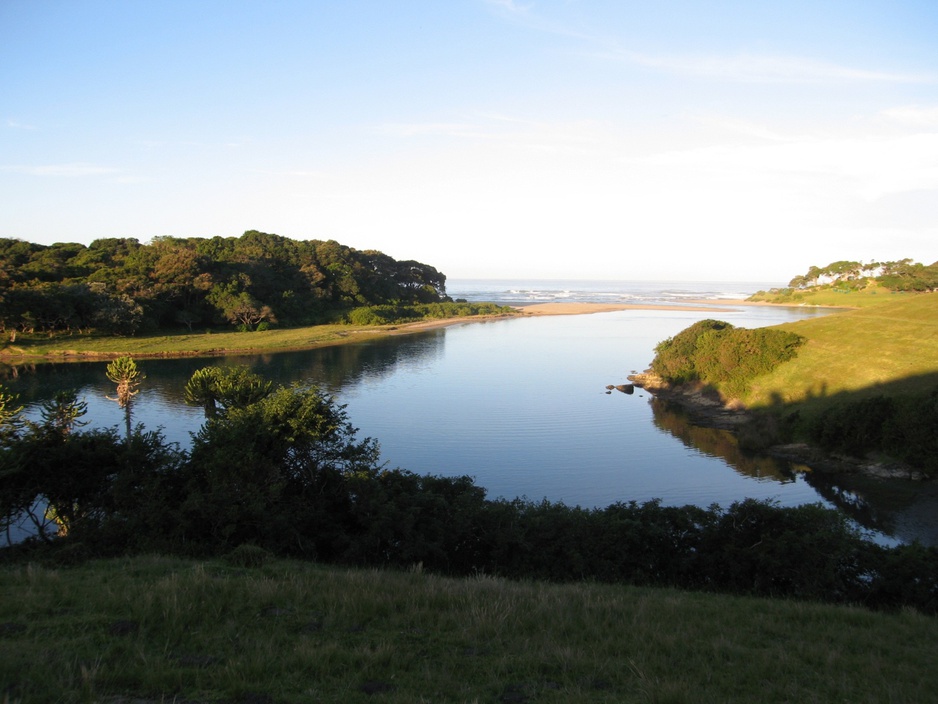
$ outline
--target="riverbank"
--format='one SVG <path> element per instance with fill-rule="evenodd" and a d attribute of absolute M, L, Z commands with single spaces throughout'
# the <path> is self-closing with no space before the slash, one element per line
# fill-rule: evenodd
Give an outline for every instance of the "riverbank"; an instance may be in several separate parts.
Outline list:
<path fill-rule="evenodd" d="M 729 431 L 737 435 L 752 423 L 757 421 L 758 416 L 738 401 L 723 399 L 717 391 L 698 384 L 671 385 L 652 372 L 628 375 L 630 382 L 655 397 L 673 404 L 681 409 L 695 426 Z M 813 470 L 833 474 L 860 474 L 872 478 L 917 481 L 926 481 L 931 478 L 923 471 L 900 461 L 854 457 L 841 453 L 829 452 L 805 442 L 789 442 L 770 445 L 760 450 L 760 454 L 809 467 Z"/>
<path fill-rule="evenodd" d="M 301 328 L 277 328 L 253 332 L 216 332 L 194 333 L 184 332 L 132 337 L 101 337 L 77 335 L 48 338 L 21 336 L 14 340 L 7 340 L 0 350 L 0 363 L 18 365 L 52 361 L 85 361 L 130 356 L 140 359 L 236 355 L 296 351 L 339 345 L 390 336 L 420 333 L 444 327 L 524 316 L 577 315 L 627 310 L 686 310 L 724 312 L 729 308 L 690 302 L 686 305 L 575 303 L 545 303 L 513 307 L 514 313 L 430 319 L 409 323 L 375 326 L 358 326 L 343 324 L 320 325 Z"/>

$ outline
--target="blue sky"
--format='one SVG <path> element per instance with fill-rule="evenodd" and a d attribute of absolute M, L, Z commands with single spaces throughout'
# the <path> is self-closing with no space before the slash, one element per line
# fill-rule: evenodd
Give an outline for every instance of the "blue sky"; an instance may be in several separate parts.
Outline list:
<path fill-rule="evenodd" d="M 236 236 L 251 228 L 299 239 L 328 239 L 434 265 L 451 278 L 508 277 L 786 281 L 810 267 L 838 260 L 938 259 L 938 9 L 933 1 L 648 2 L 569 0 L 258 1 L 1 0 L 0 5 L 0 235 L 36 242 L 90 242 L 98 237 Z"/>

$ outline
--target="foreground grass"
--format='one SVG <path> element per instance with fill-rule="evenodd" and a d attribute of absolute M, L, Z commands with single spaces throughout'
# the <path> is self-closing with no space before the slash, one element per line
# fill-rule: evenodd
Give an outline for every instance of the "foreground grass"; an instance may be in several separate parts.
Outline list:
<path fill-rule="evenodd" d="M 883 614 L 852 608 L 605 585 L 553 585 L 509 582 L 490 578 L 447 579 L 424 574 L 330 569 L 306 563 L 275 561 L 254 568 L 145 556 L 58 569 L 33 565 L 2 568 L 0 579 L 0 694 L 5 702 L 365 702 L 839 702 L 930 701 L 938 688 L 938 672 L 933 662 L 938 645 L 937 621 L 916 613 Z"/>
<path fill-rule="evenodd" d="M 838 393 L 865 390 L 875 394 L 883 384 L 890 384 L 894 393 L 921 391 L 921 377 L 938 372 L 938 293 L 895 296 L 878 305 L 777 326 L 804 336 L 807 340 L 795 359 L 783 364 L 769 374 L 759 378 L 745 401 L 755 407 L 777 401 L 790 402 L 819 401 Z"/>

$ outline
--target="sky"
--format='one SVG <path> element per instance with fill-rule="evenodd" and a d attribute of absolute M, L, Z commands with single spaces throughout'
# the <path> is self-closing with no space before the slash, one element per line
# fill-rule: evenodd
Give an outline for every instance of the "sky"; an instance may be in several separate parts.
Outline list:
<path fill-rule="evenodd" d="M 535 278 L 781 282 L 834 261 L 938 260 L 938 4 L 934 0 L 636 1 L 628 0 L 0 0 L 0 236 L 46 244 L 112 237 L 231 237 L 253 229 L 301 240 L 326 239 L 432 265 L 451 278 Z"/>

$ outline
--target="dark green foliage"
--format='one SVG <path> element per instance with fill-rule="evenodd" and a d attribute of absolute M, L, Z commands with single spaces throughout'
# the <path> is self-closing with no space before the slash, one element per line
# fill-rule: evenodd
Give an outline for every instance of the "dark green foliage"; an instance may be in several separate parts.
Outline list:
<path fill-rule="evenodd" d="M 274 322 L 290 325 L 316 324 L 355 307 L 427 305 L 446 301 L 445 276 L 433 267 L 413 261 L 397 261 L 375 250 L 359 251 L 333 241 L 297 240 L 250 230 L 237 238 L 156 238 L 148 245 L 133 239 L 97 240 L 87 247 L 79 244 L 37 245 L 0 237 L 0 330 L 31 332 L 95 331 L 110 334 L 132 334 L 140 330 L 232 324 L 249 331 Z"/>
<path fill-rule="evenodd" d="M 746 500 L 733 504 L 715 520 L 702 537 L 697 569 L 704 586 L 711 584 L 734 592 L 775 596 L 792 595 L 815 600 L 849 600 L 864 589 L 861 557 L 867 549 L 848 526 L 844 515 L 814 504 L 781 509 L 768 502 Z"/>
<path fill-rule="evenodd" d="M 373 306 L 356 308 L 348 312 L 346 316 L 348 322 L 354 325 L 375 325 L 404 323 L 424 319 L 443 319 L 463 316 L 496 315 L 508 313 L 511 308 L 489 303 L 445 302 L 413 305 L 393 305 Z"/>
<path fill-rule="evenodd" d="M 178 510 L 178 540 L 213 552 L 249 541 L 285 554 L 333 555 L 337 548 L 333 535 L 345 535 L 352 499 L 347 482 L 356 475 L 371 476 L 377 471 L 378 447 L 370 438 L 359 442 L 343 408 L 315 388 L 280 388 L 261 400 L 245 407 L 230 407 L 226 413 L 209 419 L 196 436 L 182 479 L 183 500 Z"/>
<path fill-rule="evenodd" d="M 257 402 L 269 395 L 273 389 L 273 384 L 252 372 L 246 366 L 226 367 L 209 366 L 195 371 L 184 388 L 184 400 L 187 405 L 202 406 L 208 417 L 214 416 L 219 409 L 242 408 Z"/>
<path fill-rule="evenodd" d="M 824 449 L 861 457 L 871 453 L 881 453 L 909 463 L 932 475 L 938 473 L 938 388 L 927 393 L 894 397 L 882 395 L 833 405 L 816 416 L 804 418 L 798 430 Z"/>
<path fill-rule="evenodd" d="M 795 333 L 771 328 L 745 329 L 720 321 L 708 319 L 694 324 L 677 335 L 662 342 L 655 349 L 656 354 L 650 368 L 669 383 L 679 384 L 697 381 L 715 386 L 730 395 L 738 395 L 744 392 L 753 379 L 770 371 L 783 362 L 793 358 L 805 340 Z"/>
<path fill-rule="evenodd" d="M 699 339 L 708 333 L 720 331 L 730 327 L 730 323 L 709 319 L 695 323 L 673 337 L 665 340 L 657 345 L 655 349 L 656 355 L 651 364 L 651 369 L 664 379 L 675 384 L 685 383 L 700 379 L 695 360 Z"/>

